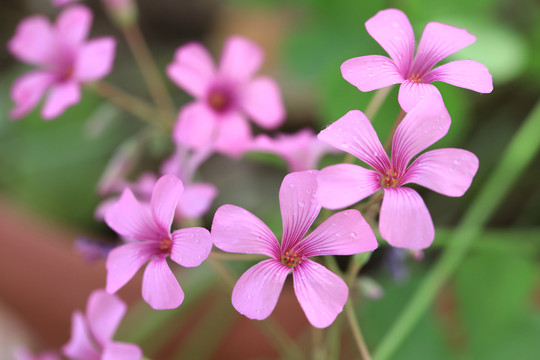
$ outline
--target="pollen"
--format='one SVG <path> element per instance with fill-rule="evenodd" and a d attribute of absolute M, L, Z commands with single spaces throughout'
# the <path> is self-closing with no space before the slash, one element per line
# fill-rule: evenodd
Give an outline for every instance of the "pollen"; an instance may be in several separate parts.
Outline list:
<path fill-rule="evenodd" d="M 169 238 L 163 238 L 160 243 L 160 250 L 164 251 L 165 252 L 170 252 L 172 247 L 172 240 Z"/>
<path fill-rule="evenodd" d="M 291 268 L 294 268 L 301 260 L 301 256 L 300 256 L 292 249 L 285 252 L 286 253 L 281 256 L 281 262 L 285 265 Z"/>
<path fill-rule="evenodd" d="M 422 80 L 420 76 L 420 74 L 415 73 L 413 74 L 409 77 L 409 80 L 414 82 L 415 83 L 420 83 Z"/>
<path fill-rule="evenodd" d="M 219 112 L 220 111 L 224 111 L 229 105 L 229 101 L 228 97 L 224 92 L 220 91 L 212 91 L 208 96 L 207 100 L 210 107 Z"/>
<path fill-rule="evenodd" d="M 395 170 L 389 169 L 391 170 L 388 170 L 385 177 L 382 177 L 381 184 L 381 186 L 386 187 L 396 187 L 398 183 L 398 179 L 397 178 L 398 174 Z"/>

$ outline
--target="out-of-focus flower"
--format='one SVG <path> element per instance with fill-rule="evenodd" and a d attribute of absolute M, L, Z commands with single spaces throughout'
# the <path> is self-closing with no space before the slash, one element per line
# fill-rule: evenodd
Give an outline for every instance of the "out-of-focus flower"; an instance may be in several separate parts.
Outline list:
<path fill-rule="evenodd" d="M 167 263 L 166 258 L 170 257 L 174 262 L 186 267 L 192 267 L 199 266 L 209 255 L 212 245 L 212 239 L 207 229 L 196 227 L 170 231 L 176 207 L 183 189 L 182 181 L 172 175 L 164 175 L 157 182 L 153 190 L 149 207 L 139 203 L 131 191 L 126 188 L 117 203 L 108 210 L 105 215 L 106 224 L 123 237 L 130 240 L 127 244 L 121 245 L 110 252 L 106 262 L 107 272 L 107 292 L 114 293 L 126 284 L 145 263 L 149 262 L 144 272 L 142 288 L 142 295 L 146 302 L 156 309 L 169 309 L 178 307 L 183 302 L 184 294 L 179 284 Z"/>
<path fill-rule="evenodd" d="M 200 43 L 189 43 L 177 49 L 173 62 L 167 67 L 167 73 L 171 80 L 194 97 L 195 101 L 183 107 L 180 111 L 173 135 L 177 143 L 196 149 L 207 148 L 210 144 L 216 151 L 232 156 L 240 156 L 252 140 L 251 129 L 246 119 L 247 115 L 257 124 L 266 129 L 274 129 L 283 122 L 285 114 L 280 91 L 276 82 L 268 77 L 252 77 L 259 68 L 263 59 L 263 52 L 254 42 L 239 36 L 232 36 L 226 41 L 219 66 L 217 70 L 208 51 Z"/>
<path fill-rule="evenodd" d="M 113 20 L 121 27 L 128 26 L 135 23 L 137 19 L 138 13 L 137 7 L 134 0 L 102 0 L 102 2 L 106 8 Z"/>
<path fill-rule="evenodd" d="M 66 9 L 59 16 L 55 24 L 51 24 L 48 19 L 40 15 L 32 16 L 23 20 L 18 26 L 15 34 L 8 44 L 9 51 L 17 58 L 26 63 L 37 66 L 37 69 L 24 74 L 16 80 L 11 89 L 11 97 L 16 107 L 10 111 L 10 118 L 17 119 L 22 117 L 35 108 L 44 96 L 46 97 L 41 113 L 42 118 L 48 120 L 58 117 L 69 107 L 79 102 L 81 95 L 80 85 L 89 82 L 101 79 L 111 71 L 115 52 L 115 40 L 109 36 L 86 41 L 92 20 L 92 13 L 88 8 L 78 5 Z"/>
<path fill-rule="evenodd" d="M 280 189 L 279 198 L 283 222 L 283 234 L 281 245 L 269 228 L 258 218 L 246 210 L 232 205 L 224 205 L 216 211 L 211 231 L 214 238 L 214 244 L 223 251 L 240 253 L 268 255 L 270 259 L 261 262 L 246 271 L 240 278 L 234 288 L 232 296 L 232 304 L 239 312 L 252 319 L 262 320 L 269 316 L 275 307 L 287 275 L 292 271 L 296 296 L 310 323 L 315 327 L 322 328 L 329 326 L 342 310 L 348 296 L 348 287 L 342 279 L 321 265 L 309 259 L 313 256 L 328 255 L 348 255 L 374 250 L 377 246 L 377 241 L 370 227 L 357 210 L 348 210 L 335 214 L 329 218 L 309 235 L 303 238 L 317 216 L 321 208 L 316 198 L 317 186 L 317 171 L 312 170 L 289 174 L 284 179 Z"/>
<path fill-rule="evenodd" d="M 127 309 L 126 305 L 118 296 L 109 294 L 101 289 L 93 292 L 90 296 L 87 305 L 85 315 L 80 311 L 76 311 L 72 317 L 72 323 L 71 338 L 69 342 L 63 346 L 63 354 L 71 359 L 84 360 L 137 360 L 142 358 L 142 351 L 137 345 L 133 344 L 113 341 L 113 337 Z"/>
<path fill-rule="evenodd" d="M 486 66 L 476 61 L 470 60 L 463 60 L 455 61 L 433 68 L 441 60 L 474 42 L 476 38 L 465 30 L 437 22 L 431 22 L 427 24 L 421 38 L 416 54 L 414 55 L 415 39 L 412 27 L 407 17 L 402 11 L 395 9 L 387 9 L 379 12 L 367 21 L 365 25 L 368 32 L 383 48 L 390 56 L 390 58 L 378 55 L 363 56 L 350 59 L 344 62 L 341 67 L 343 78 L 362 91 L 369 91 L 396 84 L 401 84 L 398 99 L 403 111 L 408 112 L 429 94 L 439 94 L 438 88 L 430 84 L 435 81 L 440 81 L 482 93 L 490 93 L 493 89 L 492 78 Z"/>
<path fill-rule="evenodd" d="M 455 197 L 462 196 L 469 187 L 478 168 L 479 163 L 477 157 L 469 151 L 458 149 L 439 149 L 427 152 L 420 156 L 408 167 L 409 162 L 419 153 L 443 137 L 448 131 L 451 120 L 440 95 L 429 95 L 405 117 L 398 127 L 393 138 L 391 161 L 385 152 L 370 121 L 362 112 L 355 110 L 351 111 L 318 134 L 320 139 L 355 156 L 376 170 L 371 170 L 352 164 L 340 164 L 327 167 L 321 170 L 319 178 L 319 200 L 324 208 L 337 209 L 352 205 L 381 189 L 384 193 L 379 220 L 380 235 L 393 246 L 414 249 L 424 249 L 432 243 L 434 236 L 434 229 L 431 217 L 420 195 L 414 190 L 403 185 L 415 183 L 445 195 Z"/>
<path fill-rule="evenodd" d="M 61 360 L 61 358 L 56 352 L 52 351 L 45 351 L 37 355 L 34 355 L 31 351 L 26 348 L 17 348 L 14 353 L 15 360 Z"/>
<path fill-rule="evenodd" d="M 274 139 L 265 134 L 258 135 L 249 147 L 249 151 L 256 151 L 273 153 L 283 158 L 286 162 L 291 172 L 303 171 L 317 168 L 320 158 L 327 153 L 334 153 L 339 151 L 334 147 L 330 146 L 326 143 L 319 140 L 312 129 L 308 128 L 299 131 L 293 134 L 278 134 Z"/>

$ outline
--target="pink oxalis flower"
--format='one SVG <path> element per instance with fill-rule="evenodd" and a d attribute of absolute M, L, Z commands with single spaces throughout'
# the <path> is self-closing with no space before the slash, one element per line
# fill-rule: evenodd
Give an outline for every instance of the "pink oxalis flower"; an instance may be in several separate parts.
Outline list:
<path fill-rule="evenodd" d="M 117 342 L 112 339 L 119 325 L 127 310 L 126 304 L 117 296 L 109 294 L 103 290 L 95 290 L 89 297 L 85 315 L 80 311 L 76 311 L 72 317 L 72 322 L 71 339 L 62 349 L 64 355 L 71 359 L 84 360 L 137 360 L 142 358 L 142 351 L 137 345 L 128 343 Z"/>
<path fill-rule="evenodd" d="M 241 253 L 266 255 L 270 257 L 247 270 L 240 278 L 234 288 L 232 295 L 232 303 L 236 310 L 252 319 L 262 320 L 269 316 L 275 307 L 287 275 L 292 271 L 296 296 L 310 323 L 315 327 L 322 328 L 329 326 L 341 311 L 348 297 L 348 288 L 341 278 L 309 258 L 313 256 L 326 255 L 347 255 L 374 250 L 378 245 L 371 229 L 358 210 L 347 210 L 333 215 L 306 237 L 302 239 L 316 218 L 321 208 L 316 198 L 317 186 L 317 171 L 312 170 L 303 172 L 291 173 L 284 178 L 279 194 L 280 205 L 283 221 L 283 234 L 281 244 L 267 226 L 259 219 L 247 210 L 231 205 L 223 205 L 216 212 L 211 231 L 214 238 L 214 244 L 223 251 Z"/>
<path fill-rule="evenodd" d="M 440 95 L 427 96 L 420 104 L 408 113 L 399 125 L 393 137 L 391 159 L 386 154 L 369 119 L 362 112 L 355 110 L 351 111 L 319 133 L 320 139 L 355 156 L 371 166 L 374 170 L 351 164 L 340 164 L 327 167 L 320 171 L 318 196 L 322 206 L 331 209 L 342 208 L 353 204 L 382 189 L 384 194 L 379 220 L 380 235 L 393 246 L 414 249 L 422 249 L 428 247 L 434 239 L 434 228 L 431 217 L 423 200 L 416 191 L 403 185 L 415 183 L 447 196 L 457 197 L 463 195 L 470 185 L 479 165 L 477 157 L 469 151 L 451 148 L 432 150 L 421 155 L 408 167 L 409 162 L 419 153 L 443 137 L 448 131 L 451 120 Z"/>
<path fill-rule="evenodd" d="M 49 120 L 57 117 L 63 113 L 65 109 L 79 102 L 81 97 L 81 84 L 101 79 L 111 71 L 114 58 L 116 44 L 112 37 L 104 37 L 88 41 L 85 40 L 89 32 L 93 16 L 90 10 L 80 5 L 65 9 L 59 16 L 55 24 L 51 24 L 48 19 L 40 15 L 32 16 L 23 20 L 18 26 L 15 34 L 8 44 L 8 49 L 15 57 L 24 62 L 39 67 L 17 78 L 11 90 L 11 97 L 16 106 L 10 113 L 10 117 L 17 119 L 23 117 L 37 106 L 43 96 L 47 96 L 41 112 L 43 119 Z"/>
<path fill-rule="evenodd" d="M 149 207 L 139 203 L 130 189 L 126 189 L 116 204 L 105 213 L 105 223 L 123 237 L 132 240 L 114 249 L 109 253 L 106 264 L 107 270 L 107 292 L 114 293 L 128 282 L 143 264 L 149 262 L 143 275 L 142 293 L 144 300 L 155 309 L 169 309 L 178 307 L 183 302 L 184 294 L 165 258 L 169 257 L 175 262 L 186 267 L 195 267 L 200 265 L 209 255 L 212 245 L 212 240 L 209 231 L 199 227 L 187 228 L 174 231 L 170 231 L 178 201 L 183 190 L 183 183 L 173 175 L 164 175 L 157 182 L 152 193 Z"/>
<path fill-rule="evenodd" d="M 481 93 L 490 93 L 493 89 L 492 78 L 486 66 L 476 61 L 470 60 L 458 60 L 433 68 L 436 64 L 446 57 L 471 44 L 476 40 L 475 36 L 462 29 L 436 22 L 431 22 L 427 24 L 420 40 L 416 55 L 414 55 L 415 39 L 412 27 L 407 17 L 402 11 L 395 9 L 387 9 L 379 12 L 367 21 L 365 25 L 368 32 L 383 48 L 391 57 L 377 55 L 363 56 L 350 59 L 344 62 L 341 67 L 343 77 L 361 91 L 366 92 L 396 84 L 401 84 L 398 97 L 399 102 L 404 112 L 409 112 L 421 99 L 429 94 L 439 94 L 438 88 L 430 84 L 435 81 L 440 81 Z"/>
<path fill-rule="evenodd" d="M 246 116 L 250 117 L 256 124 L 266 129 L 274 129 L 284 121 L 285 113 L 278 84 L 272 79 L 264 76 L 253 78 L 254 73 L 260 68 L 263 58 L 263 53 L 259 46 L 247 39 L 239 36 L 232 36 L 226 41 L 219 66 L 216 68 L 208 51 L 200 43 L 189 43 L 177 49 L 173 62 L 167 67 L 167 73 L 171 80 L 190 94 L 195 97 L 195 101 L 182 108 L 179 114 L 173 136 L 177 142 L 194 149 L 206 148 L 210 143 L 216 151 L 232 156 L 240 156 L 251 141 L 252 135 Z"/>

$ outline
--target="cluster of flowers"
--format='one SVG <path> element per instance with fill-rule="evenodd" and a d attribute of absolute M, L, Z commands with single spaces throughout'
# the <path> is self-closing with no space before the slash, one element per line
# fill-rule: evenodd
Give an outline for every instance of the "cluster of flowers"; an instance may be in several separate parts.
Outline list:
<path fill-rule="evenodd" d="M 442 59 L 475 41 L 475 37 L 464 30 L 434 22 L 426 26 L 415 55 L 414 33 L 407 17 L 400 10 L 388 9 L 380 12 L 366 22 L 367 31 L 389 54 L 390 58 L 378 55 L 357 57 L 346 61 L 341 68 L 343 77 L 364 92 L 400 83 L 398 102 L 406 114 L 393 134 L 391 158 L 386 152 L 368 118 L 357 109 L 349 112 L 315 136 L 311 130 L 303 130 L 294 135 L 253 136 L 247 117 L 264 129 L 275 129 L 285 120 L 285 113 L 278 84 L 269 77 L 253 77 L 263 61 L 263 53 L 256 44 L 240 36 L 230 37 L 225 44 L 219 66 L 215 66 L 208 51 L 197 42 L 180 46 L 166 72 L 171 80 L 194 97 L 194 101 L 181 108 L 172 136 L 178 150 L 162 166 L 161 177 L 146 173 L 135 183 L 114 179 L 101 188 L 104 194 L 121 193 L 120 197 L 109 199 L 100 206 L 97 214 L 126 242 L 108 253 L 106 290 L 95 290 L 90 297 L 85 315 L 79 312 L 73 314 L 72 340 L 62 349 L 65 356 L 78 359 L 136 359 L 143 356 L 138 346 L 111 341 L 127 306 L 115 295 L 145 263 L 141 297 L 154 309 L 171 309 L 180 306 L 185 295 L 167 262 L 167 258 L 185 267 L 197 267 L 209 256 L 213 245 L 225 252 L 266 255 L 270 258 L 253 266 L 240 277 L 232 293 L 232 304 L 241 313 L 252 319 L 264 319 L 272 313 L 287 276 L 292 272 L 296 296 L 310 323 L 317 328 L 328 327 L 342 310 L 348 297 L 348 287 L 341 278 L 310 258 L 325 255 L 350 255 L 374 250 L 378 246 L 374 232 L 358 210 L 350 209 L 335 213 L 306 236 L 322 208 L 341 209 L 355 204 L 380 190 L 384 192 L 379 219 L 379 233 L 391 246 L 423 250 L 434 240 L 434 227 L 429 212 L 419 194 L 405 184 L 414 183 L 448 196 L 461 196 L 469 187 L 478 168 L 478 160 L 474 154 L 462 149 L 438 149 L 416 156 L 444 136 L 449 129 L 451 120 L 440 94 L 432 82 L 441 81 L 483 93 L 492 91 L 491 76 L 484 65 L 471 60 L 454 61 L 434 68 Z M 116 41 L 109 37 L 86 41 L 93 15 L 85 6 L 77 5 L 64 10 L 53 25 L 43 16 L 30 17 L 21 23 L 8 46 L 14 57 L 40 68 L 20 77 L 13 86 L 11 95 L 15 105 L 11 117 L 20 118 L 35 108 L 46 93 L 47 98 L 41 112 L 43 119 L 53 119 L 80 100 L 80 85 L 101 79 L 112 70 Z M 283 230 L 281 242 L 264 223 L 249 211 L 233 205 L 223 205 L 216 210 L 210 231 L 199 226 L 171 231 L 174 220 L 197 218 L 206 213 L 217 193 L 215 185 L 192 181 L 198 166 L 214 152 L 237 157 L 249 151 L 274 152 L 285 159 L 291 171 L 283 180 L 279 193 Z M 355 155 L 374 170 L 352 164 L 339 164 L 316 170 L 319 157 L 333 148 Z"/>

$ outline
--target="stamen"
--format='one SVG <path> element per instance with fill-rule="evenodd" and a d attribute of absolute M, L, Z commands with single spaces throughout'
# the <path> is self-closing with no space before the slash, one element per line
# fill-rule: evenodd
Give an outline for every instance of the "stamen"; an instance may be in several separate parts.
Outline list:
<path fill-rule="evenodd" d="M 414 82 L 415 83 L 420 83 L 422 80 L 420 76 L 420 74 L 414 73 L 416 74 L 412 74 L 409 78 L 409 80 Z"/>
<path fill-rule="evenodd" d="M 386 187 L 395 187 L 398 183 L 398 175 L 396 171 L 392 169 L 391 169 L 387 171 L 386 176 L 381 179 L 381 186 Z"/>
<path fill-rule="evenodd" d="M 170 252 L 172 247 L 172 240 L 168 238 L 163 238 L 160 243 L 160 250 L 164 251 L 165 252 Z"/>
<path fill-rule="evenodd" d="M 292 249 L 285 252 L 286 253 L 281 256 L 281 262 L 285 265 L 291 268 L 294 268 L 303 259 L 296 253 L 295 253 L 294 249 Z"/>

